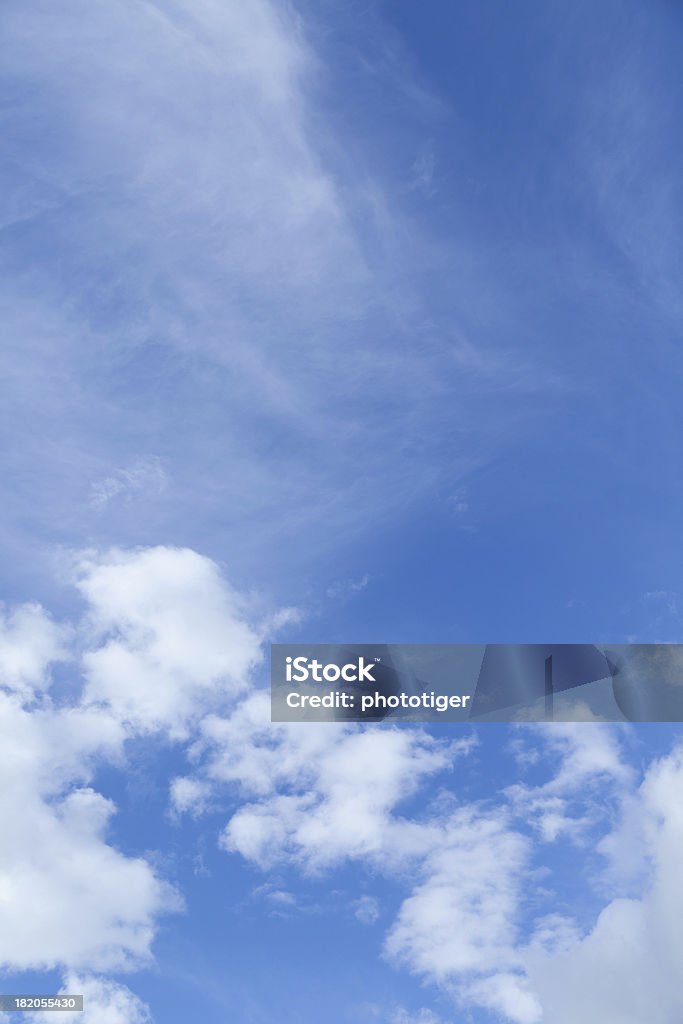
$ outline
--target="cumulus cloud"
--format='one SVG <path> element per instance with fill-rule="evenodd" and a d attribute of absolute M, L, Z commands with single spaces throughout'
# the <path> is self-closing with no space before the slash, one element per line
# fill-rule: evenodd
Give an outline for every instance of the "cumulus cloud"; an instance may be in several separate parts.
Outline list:
<path fill-rule="evenodd" d="M 501 972 L 492 974 L 465 985 L 461 991 L 461 999 L 475 1004 L 491 1011 L 500 1019 L 501 1017 L 517 1024 L 538 1024 L 543 1019 L 541 1006 L 526 977 L 522 974 Z"/>
<path fill-rule="evenodd" d="M 68 659 L 68 630 L 54 622 L 39 604 L 25 604 L 6 611 L 0 605 L 0 688 L 8 689 L 27 698 L 49 685 L 51 664 Z"/>
<path fill-rule="evenodd" d="M 181 814 L 188 813 L 195 815 L 201 814 L 205 810 L 211 787 L 201 780 L 189 777 L 177 777 L 171 781 L 170 792 L 173 810 Z"/>
<path fill-rule="evenodd" d="M 104 554 L 86 554 L 78 560 L 78 586 L 88 605 L 88 614 L 94 637 L 83 657 L 86 680 L 85 703 L 102 704 L 134 731 L 147 732 L 164 729 L 177 738 L 186 734 L 188 724 L 214 703 L 223 702 L 248 686 L 248 673 L 261 659 L 261 638 L 247 622 L 242 602 L 221 576 L 214 562 L 188 549 L 159 547 L 137 551 L 111 551 Z"/>
<path fill-rule="evenodd" d="M 530 853 L 528 841 L 509 827 L 504 815 L 480 813 L 467 809 L 456 813 L 433 842 L 433 846 L 420 867 L 421 880 L 402 905 L 386 941 L 386 955 L 425 977 L 443 983 L 459 975 L 490 973 L 519 965 L 515 950 L 516 931 L 523 874 Z"/>
<path fill-rule="evenodd" d="M 60 1011 L 60 1019 L 80 1024 L 151 1024 L 152 1018 L 148 1007 L 124 985 L 101 977 L 67 972 L 60 994 L 83 996 L 83 1011 Z M 28 1016 L 33 1024 L 51 1024 L 55 1011 L 45 1011 Z"/>
<path fill-rule="evenodd" d="M 640 847 L 648 870 L 638 897 L 617 896 L 602 908 L 593 926 L 581 936 L 563 943 L 558 951 L 547 951 L 534 944 L 527 954 L 525 967 L 543 1008 L 543 1024 L 569 1024 L 582 1017 L 604 1021 L 608 1024 L 640 1024 L 643 1020 L 660 1024 L 679 1019 L 683 1013 L 683 997 L 680 984 L 680 964 L 683 957 L 683 887 L 680 876 L 680 851 L 683 840 L 683 816 L 680 809 L 680 793 L 683 782 L 683 751 L 679 746 L 674 752 L 651 765 L 636 795 L 642 836 Z"/>
<path fill-rule="evenodd" d="M 624 760 L 615 728 L 592 722 L 587 724 L 563 723 L 549 723 L 535 729 L 535 737 L 547 756 L 554 760 L 556 769 L 545 783 L 530 786 L 523 783 L 515 783 L 508 788 L 506 794 L 519 815 L 532 822 L 544 840 L 552 841 L 565 834 L 580 842 L 602 811 L 601 805 L 608 790 L 611 798 L 622 799 L 634 777 L 634 771 Z M 537 754 L 533 748 L 525 755 L 518 746 L 516 753 L 518 759 L 526 757 L 532 761 Z M 590 796 L 600 792 L 601 796 L 597 802 L 591 800 Z"/>
<path fill-rule="evenodd" d="M 170 886 L 161 880 L 145 860 L 125 856 L 106 842 L 107 824 L 116 807 L 86 784 L 91 773 L 92 759 L 118 752 L 122 738 L 115 722 L 75 710 L 31 712 L 23 708 L 16 697 L 0 694 L 0 774 L 3 779 L 0 807 L 3 826 L 0 844 L 0 963 L 15 969 L 66 967 L 121 968 L 149 959 L 157 915 L 178 908 L 178 899 Z"/>
<path fill-rule="evenodd" d="M 421 829 L 400 815 L 399 807 L 430 775 L 449 769 L 455 757 L 469 752 L 469 743 L 440 743 L 421 730 L 410 731 L 387 727 L 362 729 L 352 726 L 336 726 L 333 733 L 323 727 L 299 723 L 272 725 L 269 720 L 269 703 L 265 695 L 255 694 L 244 702 L 230 719 L 208 718 L 202 726 L 204 736 L 195 753 L 207 752 L 206 776 L 216 783 L 235 783 L 247 797 L 255 794 L 259 799 L 245 801 L 230 820 L 223 833 L 222 845 L 263 865 L 285 859 L 317 871 L 349 858 L 367 858 L 400 863 L 421 851 L 426 839 Z"/>

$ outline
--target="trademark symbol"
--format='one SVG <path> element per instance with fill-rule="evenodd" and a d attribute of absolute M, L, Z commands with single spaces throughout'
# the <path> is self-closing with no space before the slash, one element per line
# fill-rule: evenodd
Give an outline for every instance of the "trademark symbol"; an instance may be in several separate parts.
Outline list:
<path fill-rule="evenodd" d="M 381 660 L 379 657 L 375 657 L 373 660 L 376 662 L 380 662 Z"/>

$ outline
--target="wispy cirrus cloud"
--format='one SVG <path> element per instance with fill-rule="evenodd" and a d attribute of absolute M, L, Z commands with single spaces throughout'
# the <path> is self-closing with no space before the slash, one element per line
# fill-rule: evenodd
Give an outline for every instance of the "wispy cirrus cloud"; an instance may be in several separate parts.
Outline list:
<path fill-rule="evenodd" d="M 156 456 L 149 456 L 136 460 L 128 466 L 116 469 L 108 476 L 91 484 L 89 503 L 91 507 L 98 511 L 103 511 L 112 500 L 119 499 L 130 501 L 135 495 L 150 489 L 159 495 L 168 484 L 168 479 L 161 462 Z"/>
<path fill-rule="evenodd" d="M 334 131 L 334 111 L 324 98 L 325 71 L 302 19 L 291 9 L 260 0 L 244 4 L 152 2 L 121 7 L 71 0 L 59 8 L 10 2 L 3 9 L 5 105 L 1 119 L 13 159 L 3 172 L 6 277 L 0 298 L 8 331 L 2 373 L 14 383 L 4 425 L 16 438 L 4 468 L 15 540 L 28 537 L 23 510 L 32 507 L 35 531 L 70 544 L 84 528 L 101 543 L 153 541 L 170 529 L 231 545 L 242 559 L 254 548 L 285 552 L 284 537 L 305 537 L 312 552 L 336 527 L 350 533 L 432 488 L 445 471 L 451 479 L 482 459 L 501 436 L 501 400 L 515 405 L 539 385 L 539 371 L 465 331 L 456 302 L 444 320 L 428 308 L 423 265 L 449 259 L 401 206 L 400 194 L 369 165 L 354 169 Z M 456 289 L 464 305 L 476 290 L 465 280 Z M 155 452 L 154 461 L 141 462 L 139 451 Z M 49 522 L 40 518 L 50 491 Z"/>

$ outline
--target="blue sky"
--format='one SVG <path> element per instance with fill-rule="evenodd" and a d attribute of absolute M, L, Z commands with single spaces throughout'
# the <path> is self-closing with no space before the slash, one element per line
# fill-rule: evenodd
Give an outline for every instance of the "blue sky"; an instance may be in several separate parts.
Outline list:
<path fill-rule="evenodd" d="M 0 838 L 0 954 L 8 988 L 81 986 L 89 1006 L 80 1023 L 217 1022 L 352 1021 L 371 1024 L 568 1024 L 587 1015 L 611 1024 L 664 1023 L 683 1012 L 675 971 L 683 946 L 677 858 L 683 773 L 678 727 L 426 730 L 270 726 L 263 698 L 270 640 L 409 642 L 680 641 L 681 267 L 681 10 L 669 2 L 541 3 L 279 3 L 274 0 L 6 1 L 1 17 L 0 303 L 2 307 L 0 716 L 4 838 Z M 658 989 L 660 1019 L 638 994 Z"/>

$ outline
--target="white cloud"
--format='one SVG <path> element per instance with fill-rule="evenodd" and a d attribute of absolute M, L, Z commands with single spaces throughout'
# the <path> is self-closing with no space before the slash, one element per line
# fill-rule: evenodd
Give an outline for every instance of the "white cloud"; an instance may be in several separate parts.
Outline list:
<path fill-rule="evenodd" d="M 73 1024 L 151 1024 L 151 1015 L 148 1007 L 125 986 L 104 978 L 68 972 L 59 994 L 83 996 L 83 1011 L 59 1011 L 60 1020 L 73 1022 Z M 56 1011 L 46 1011 L 29 1015 L 29 1020 L 35 1024 L 51 1024 Z"/>
<path fill-rule="evenodd" d="M 365 574 L 357 580 L 350 579 L 337 581 L 326 588 L 326 596 L 331 599 L 348 598 L 360 592 L 366 588 L 372 579 L 369 574 Z"/>
<path fill-rule="evenodd" d="M 83 658 L 86 678 L 85 702 L 103 705 L 134 731 L 166 730 L 175 737 L 185 736 L 189 724 L 214 704 L 224 703 L 248 686 L 248 674 L 261 659 L 261 638 L 248 623 L 241 600 L 224 580 L 214 562 L 188 549 L 158 547 L 136 551 L 116 551 L 82 556 L 78 562 L 78 587 L 87 601 L 89 619 L 94 636 Z"/>
<path fill-rule="evenodd" d="M 370 925 L 375 923 L 379 917 L 379 904 L 376 898 L 365 894 L 357 899 L 353 904 L 353 908 L 354 916 L 363 924 Z"/>
<path fill-rule="evenodd" d="M 390 1024 L 443 1024 L 442 1019 L 429 1009 L 422 1008 L 414 1012 L 410 1012 L 403 1008 L 399 1008 L 393 1012 L 389 1018 Z"/>
<path fill-rule="evenodd" d="M 154 455 L 137 459 L 128 466 L 117 469 L 106 477 L 91 484 L 89 504 L 98 511 L 102 511 L 113 499 L 121 497 L 129 501 L 134 495 L 144 492 L 155 494 L 161 493 L 167 485 L 168 479 L 161 460 Z"/>
<path fill-rule="evenodd" d="M 5 612 L 0 605 L 0 688 L 7 688 L 27 698 L 49 685 L 49 668 L 53 663 L 68 659 L 68 630 L 54 622 L 39 604 L 25 604 Z"/>
<path fill-rule="evenodd" d="M 189 777 L 178 777 L 172 780 L 170 790 L 173 809 L 180 814 L 189 813 L 195 815 L 201 814 L 206 809 L 207 799 L 210 793 L 210 788 L 205 782 Z"/>
<path fill-rule="evenodd" d="M 255 696 L 238 709 L 236 722 L 210 721 L 204 725 L 213 742 L 221 743 L 207 770 L 214 780 L 239 783 L 245 790 L 260 794 L 259 800 L 242 805 L 229 822 L 221 839 L 224 846 L 264 865 L 285 859 L 315 871 L 346 859 L 365 858 L 396 865 L 419 854 L 429 840 L 423 828 L 400 816 L 399 805 L 417 790 L 427 776 L 449 769 L 455 756 L 468 752 L 469 745 L 439 743 L 420 730 L 410 731 L 387 727 L 362 729 L 337 725 L 334 732 L 308 724 L 271 727 L 265 719 L 267 704 Z M 235 747 L 229 741 L 236 732 L 242 736 Z M 246 717 L 252 720 L 251 734 L 244 726 Z"/>
<path fill-rule="evenodd" d="M 543 1024 L 569 1024 L 583 1018 L 603 1021 L 607 1024 L 666 1024 L 683 1016 L 683 995 L 680 984 L 680 964 L 683 959 L 683 887 L 680 870 L 680 852 L 683 841 L 683 815 L 679 798 L 683 781 L 683 750 L 679 747 L 670 755 L 651 765 L 637 795 L 642 833 L 641 848 L 648 872 L 637 898 L 616 897 L 598 915 L 593 927 L 581 938 L 563 943 L 560 951 L 548 952 L 535 945 L 528 951 L 526 967 L 543 1009 Z"/>
<path fill-rule="evenodd" d="M 118 753 L 122 737 L 116 725 L 106 715 L 94 716 L 78 709 L 26 711 L 15 697 L 0 694 L 0 774 L 3 779 L 0 808 L 3 825 L 0 841 L 0 963 L 16 969 L 65 965 L 80 968 L 122 968 L 149 958 L 157 915 L 178 907 L 177 897 L 144 860 L 125 856 L 106 843 L 106 830 L 115 805 L 87 785 L 93 756 Z"/>
<path fill-rule="evenodd" d="M 434 842 L 420 869 L 421 880 L 403 904 L 387 938 L 386 951 L 389 958 L 434 981 L 445 983 L 459 975 L 490 973 L 517 966 L 519 961 L 515 948 L 522 878 L 530 852 L 528 841 L 510 828 L 503 814 L 477 813 L 473 808 L 455 812 Z"/>
<path fill-rule="evenodd" d="M 480 979 L 465 986 L 460 996 L 494 1012 L 497 1016 L 501 1016 L 517 1024 L 539 1024 L 543 1019 L 542 1008 L 527 979 L 523 974 L 505 973 L 493 973 L 487 977 Z"/>
<path fill-rule="evenodd" d="M 533 823 L 545 841 L 553 841 L 566 834 L 579 842 L 603 812 L 605 788 L 609 789 L 611 799 L 622 799 L 634 777 L 634 772 L 623 759 L 616 729 L 597 723 L 548 723 L 534 729 L 532 734 L 546 757 L 551 758 L 556 767 L 548 781 L 534 786 L 516 782 L 506 790 L 506 794 L 519 816 Z M 516 750 L 517 759 L 524 758 L 530 763 L 537 757 L 536 750 L 521 754 L 519 745 Z M 595 802 L 590 799 L 591 794 L 599 794 Z"/>

